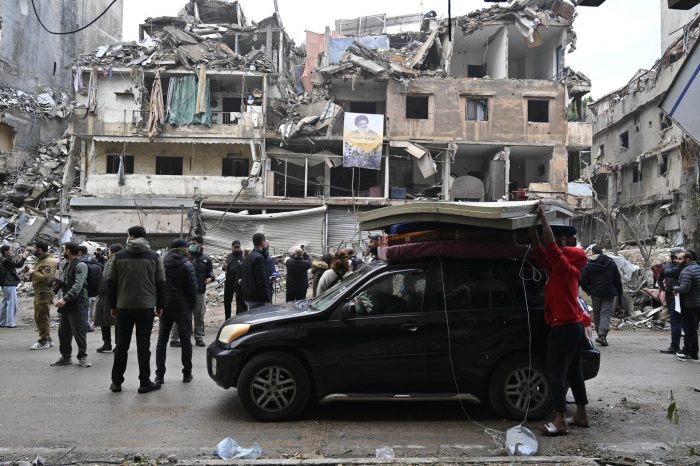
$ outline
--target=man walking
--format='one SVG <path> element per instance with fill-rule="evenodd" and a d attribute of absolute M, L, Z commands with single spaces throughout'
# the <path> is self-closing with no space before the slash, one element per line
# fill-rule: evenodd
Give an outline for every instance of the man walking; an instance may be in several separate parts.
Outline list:
<path fill-rule="evenodd" d="M 268 273 L 265 256 L 263 254 L 263 250 L 266 240 L 264 233 L 255 233 L 252 238 L 254 249 L 247 255 L 242 264 L 241 277 L 241 289 L 247 308 L 250 309 L 267 305 L 272 302 L 272 290 Z"/>
<path fill-rule="evenodd" d="M 203 238 L 200 236 L 193 236 L 189 242 L 188 249 L 190 256 L 190 260 L 194 268 L 197 279 L 198 291 L 196 302 L 192 311 L 194 322 L 194 334 L 196 347 L 205 347 L 204 337 L 205 333 L 204 317 L 206 312 L 206 288 L 207 284 L 214 281 L 213 268 L 210 258 L 203 251 Z M 180 339 L 180 333 L 176 324 L 173 328 L 171 335 L 171 346 L 176 347 L 181 346 Z"/>
<path fill-rule="evenodd" d="M 24 265 L 28 252 L 24 251 L 20 260 L 16 261 L 10 245 L 3 245 L 0 249 L 0 269 L 2 284 L 3 297 L 0 306 L 0 327 L 16 328 L 17 300 L 17 286 L 21 281 L 16 270 Z"/>
<path fill-rule="evenodd" d="M 92 367 L 87 358 L 86 329 L 83 314 L 83 310 L 88 299 L 87 288 L 87 279 L 88 271 L 85 263 L 78 261 L 79 248 L 76 243 L 65 243 L 64 248 L 64 257 L 67 262 L 63 270 L 61 286 L 63 297 L 56 302 L 60 318 L 58 331 L 61 357 L 50 365 L 55 366 L 72 365 L 72 349 L 71 340 L 75 339 L 78 350 L 77 358 L 81 367 Z"/>
<path fill-rule="evenodd" d="M 680 295 L 681 303 L 681 317 L 683 330 L 685 334 L 685 352 L 678 354 L 678 359 L 682 361 L 687 361 L 698 362 L 698 316 L 700 312 L 700 266 L 693 259 L 692 254 L 688 251 L 684 251 L 678 254 L 678 258 L 682 266 L 678 285 L 674 287 L 674 291 Z"/>
<path fill-rule="evenodd" d="M 308 291 L 308 271 L 311 267 L 311 262 L 303 258 L 304 252 L 302 249 L 296 249 L 294 255 L 286 260 L 286 266 L 287 273 L 286 278 L 286 302 L 288 302 L 305 299 Z"/>
<path fill-rule="evenodd" d="M 50 306 L 53 300 L 53 285 L 58 265 L 56 259 L 49 254 L 49 246 L 47 242 L 39 241 L 34 244 L 34 254 L 36 261 L 30 275 L 34 291 L 34 317 L 39 336 L 38 341 L 29 348 L 33 350 L 45 349 L 54 345 L 50 336 Z"/>
<path fill-rule="evenodd" d="M 183 382 L 187 383 L 192 380 L 192 344 L 190 336 L 192 332 L 192 313 L 198 298 L 198 284 L 194 267 L 187 257 L 188 243 L 182 239 L 176 239 L 170 245 L 170 250 L 164 261 L 164 266 L 166 282 L 165 299 L 165 305 L 159 320 L 159 330 L 156 351 L 156 377 L 154 382 L 160 385 L 164 383 L 166 357 L 168 337 L 175 323 L 177 325 L 182 348 L 181 354 Z"/>
<path fill-rule="evenodd" d="M 239 282 L 241 274 L 241 265 L 244 259 L 239 240 L 232 241 L 232 252 L 227 255 L 222 269 L 226 274 L 224 290 L 224 301 L 225 319 L 228 320 L 232 314 L 232 302 L 235 294 L 236 304 L 236 314 L 246 311 L 245 305 L 240 288 Z"/>
<path fill-rule="evenodd" d="M 600 246 L 594 245 L 591 250 L 593 255 L 581 272 L 580 287 L 592 297 L 593 311 L 593 320 L 597 336 L 596 341 L 603 346 L 608 346 L 607 337 L 610 327 L 610 323 L 615 305 L 615 299 L 617 298 L 618 307 L 622 305 L 622 285 L 620 273 L 614 261 L 604 254 Z"/>
<path fill-rule="evenodd" d="M 119 252 L 113 257 L 108 279 L 108 292 L 113 316 L 117 319 L 116 332 L 116 343 L 110 388 L 112 392 L 120 392 L 127 364 L 127 357 L 132 335 L 135 327 L 140 383 L 138 393 L 148 393 L 161 387 L 150 380 L 150 340 L 154 319 L 154 311 L 161 314 L 165 298 L 165 274 L 163 265 L 158 254 L 151 250 L 146 238 L 146 230 L 140 226 L 129 227 L 126 249 Z"/>
<path fill-rule="evenodd" d="M 673 288 L 678 285 L 678 280 L 682 268 L 680 264 L 677 255 L 683 250 L 679 248 L 673 248 L 670 252 L 670 260 L 665 264 L 660 272 L 658 280 L 659 287 L 665 291 L 665 298 L 669 316 L 671 331 L 671 344 L 667 349 L 659 350 L 662 354 L 675 354 L 681 351 L 680 344 L 682 330 L 681 313 L 676 311 L 676 307 L 675 296 Z"/>

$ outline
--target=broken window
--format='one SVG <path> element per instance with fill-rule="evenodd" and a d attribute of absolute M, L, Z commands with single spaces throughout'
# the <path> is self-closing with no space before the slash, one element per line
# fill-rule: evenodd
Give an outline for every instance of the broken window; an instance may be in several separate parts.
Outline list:
<path fill-rule="evenodd" d="M 632 168 L 633 168 L 632 173 L 632 183 L 636 183 L 642 180 L 641 172 L 640 171 L 638 165 L 634 165 Z"/>
<path fill-rule="evenodd" d="M 405 115 L 407 119 L 428 119 L 429 115 L 429 96 L 423 95 L 406 95 L 406 113 Z"/>
<path fill-rule="evenodd" d="M 660 115 L 660 126 L 661 130 L 664 130 L 668 128 L 672 127 L 672 121 L 666 114 L 662 112 Z"/>
<path fill-rule="evenodd" d="M 106 164 L 106 174 L 119 174 L 120 155 L 107 155 Z M 134 155 L 124 155 L 124 174 L 134 174 Z"/>
<path fill-rule="evenodd" d="M 569 152 L 568 157 L 568 180 L 570 181 L 577 180 L 581 178 L 581 160 L 582 160 L 580 152 Z"/>
<path fill-rule="evenodd" d="M 541 177 L 546 175 L 546 166 L 545 164 L 541 164 L 537 166 L 538 173 L 538 177 L 539 175 Z"/>
<path fill-rule="evenodd" d="M 377 101 L 364 101 L 366 102 L 358 101 L 351 101 L 349 104 L 349 111 L 353 113 L 377 114 Z"/>
<path fill-rule="evenodd" d="M 466 97 L 466 121 L 488 121 L 488 98 L 470 97 Z"/>
<path fill-rule="evenodd" d="M 528 122 L 549 123 L 549 100 L 528 99 Z"/>
<path fill-rule="evenodd" d="M 249 173 L 249 159 L 245 157 L 235 156 L 230 155 L 223 159 L 222 160 L 222 176 L 227 177 L 247 177 Z"/>
<path fill-rule="evenodd" d="M 661 157 L 660 163 L 658 165 L 658 172 L 659 176 L 663 176 L 665 177 L 668 173 L 668 154 L 663 154 Z"/>
<path fill-rule="evenodd" d="M 484 78 L 486 75 L 486 69 L 484 65 L 467 65 L 467 77 L 474 78 Z"/>
<path fill-rule="evenodd" d="M 629 135 L 627 131 L 626 131 L 619 135 L 620 140 L 620 144 L 621 150 L 625 150 L 629 148 Z"/>
<path fill-rule="evenodd" d="M 598 153 L 597 158 L 599 158 L 600 159 L 605 157 L 605 148 L 604 144 L 600 144 L 598 147 Z"/>
<path fill-rule="evenodd" d="M 558 78 L 561 78 L 562 76 L 565 60 L 564 47 L 560 46 L 556 48 L 556 74 Z"/>
<path fill-rule="evenodd" d="M 385 162 L 383 161 L 382 166 L 382 170 L 375 170 L 362 168 L 340 167 L 331 168 L 330 185 L 330 197 L 384 197 Z"/>
<path fill-rule="evenodd" d="M 156 175 L 183 175 L 183 157 L 156 156 Z"/>

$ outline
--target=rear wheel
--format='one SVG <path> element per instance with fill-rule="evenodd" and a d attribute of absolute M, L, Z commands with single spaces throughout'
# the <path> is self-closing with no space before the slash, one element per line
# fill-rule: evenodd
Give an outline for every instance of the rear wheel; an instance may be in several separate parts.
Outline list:
<path fill-rule="evenodd" d="M 516 420 L 523 420 L 527 414 L 527 420 L 535 420 L 542 419 L 550 413 L 552 408 L 549 382 L 546 375 L 546 365 L 541 358 L 533 356 L 531 366 L 527 354 L 510 357 L 499 364 L 492 375 L 489 386 L 489 396 L 490 402 L 495 411 L 505 418 Z"/>
<path fill-rule="evenodd" d="M 246 412 L 256 419 L 262 421 L 282 421 L 292 419 L 300 414 L 308 403 L 310 391 L 309 375 L 306 369 L 298 359 L 285 353 L 274 352 L 257 355 L 247 363 L 241 372 L 237 386 L 239 400 Z"/>

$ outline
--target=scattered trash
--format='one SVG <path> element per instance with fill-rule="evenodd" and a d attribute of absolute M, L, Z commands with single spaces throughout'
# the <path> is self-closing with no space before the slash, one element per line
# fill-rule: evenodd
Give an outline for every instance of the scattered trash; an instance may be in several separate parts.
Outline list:
<path fill-rule="evenodd" d="M 258 459 L 262 454 L 262 449 L 256 442 L 249 448 L 242 448 L 236 441 L 229 437 L 227 437 L 218 443 L 214 454 L 225 460 L 238 459 Z"/>
<path fill-rule="evenodd" d="M 385 447 L 378 448 L 376 449 L 376 453 L 375 455 L 377 459 L 393 459 L 395 458 L 395 454 L 393 448 L 389 446 L 385 446 Z"/>
<path fill-rule="evenodd" d="M 523 426 L 516 426 L 507 430 L 506 435 L 506 448 L 510 456 L 532 456 L 536 454 L 538 449 L 538 442 L 534 433 L 529 429 Z"/>

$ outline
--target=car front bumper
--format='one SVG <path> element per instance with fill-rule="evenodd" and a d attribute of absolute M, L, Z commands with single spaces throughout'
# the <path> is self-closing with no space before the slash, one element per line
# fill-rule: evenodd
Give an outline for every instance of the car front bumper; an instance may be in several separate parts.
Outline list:
<path fill-rule="evenodd" d="M 217 341 L 213 341 L 207 349 L 207 368 L 210 378 L 223 388 L 229 388 L 235 386 L 243 361 L 244 355 L 242 351 L 227 348 Z"/>

